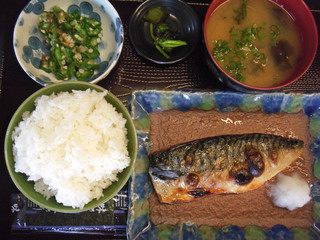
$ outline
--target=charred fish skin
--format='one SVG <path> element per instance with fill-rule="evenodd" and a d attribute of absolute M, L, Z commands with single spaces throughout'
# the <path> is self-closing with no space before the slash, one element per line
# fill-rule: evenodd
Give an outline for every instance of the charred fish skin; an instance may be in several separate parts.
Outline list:
<path fill-rule="evenodd" d="M 296 139 L 290 139 L 275 135 L 261 134 L 248 134 L 244 135 L 229 135 L 213 137 L 193 141 L 179 145 L 163 152 L 154 153 L 150 158 L 150 167 L 156 169 L 157 175 L 160 171 L 169 172 L 173 175 L 167 179 L 176 178 L 190 172 L 199 173 L 210 170 L 220 170 L 234 166 L 249 165 L 251 174 L 255 176 L 259 176 L 263 170 L 264 163 L 260 152 L 265 152 L 271 155 L 275 153 L 279 149 L 302 149 L 304 144 L 303 141 Z"/>
<path fill-rule="evenodd" d="M 174 188 L 173 183 L 178 184 L 181 191 L 185 191 L 191 196 L 195 198 L 215 192 L 220 193 L 224 193 L 242 191 L 249 184 L 251 189 L 260 184 L 255 184 L 254 179 L 262 179 L 261 174 L 265 179 L 266 169 L 271 169 L 274 173 L 268 175 L 273 176 L 280 171 L 279 169 L 283 170 L 286 166 L 281 162 L 281 158 L 286 155 L 290 156 L 290 163 L 301 155 L 304 146 L 304 142 L 300 140 L 287 138 L 275 135 L 256 133 L 251 134 L 218 136 L 196 140 L 173 147 L 165 151 L 152 154 L 149 158 L 150 162 L 149 172 L 154 186 L 157 193 L 166 192 L 167 195 L 168 190 L 158 189 L 161 187 Z M 223 188 L 222 178 L 225 181 L 227 186 Z M 182 195 L 180 192 L 175 194 Z"/>

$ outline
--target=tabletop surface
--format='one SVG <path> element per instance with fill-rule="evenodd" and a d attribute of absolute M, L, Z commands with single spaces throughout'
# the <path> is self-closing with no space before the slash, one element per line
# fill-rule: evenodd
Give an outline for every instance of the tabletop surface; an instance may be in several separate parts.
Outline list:
<path fill-rule="evenodd" d="M 196 49 L 193 54 L 181 62 L 171 65 L 161 66 L 153 64 L 141 58 L 135 51 L 132 46 L 128 37 L 128 29 L 129 19 L 132 13 L 143 1 L 141 0 L 114 0 L 110 1 L 118 12 L 122 20 L 124 27 L 124 46 L 119 60 L 116 66 L 108 76 L 97 84 L 112 92 L 121 99 L 123 103 L 127 104 L 131 92 L 136 89 L 181 89 L 204 90 L 212 91 L 215 90 L 232 90 L 227 88 L 213 76 L 205 62 L 204 57 L 204 49 L 203 42 L 200 41 Z M 0 118 L 1 146 L 3 146 L 5 133 L 8 124 L 13 114 L 20 104 L 30 95 L 42 87 L 30 78 L 25 73 L 18 63 L 15 56 L 12 43 L 13 31 L 16 20 L 19 14 L 28 2 L 28 0 L 10 0 L 0 8 Z M 43 236 L 26 234 L 12 234 L 11 230 L 12 220 L 11 201 L 12 194 L 19 193 L 18 189 L 13 184 L 6 169 L 3 148 L 1 149 L 0 183 L 2 187 L 0 202 L 0 234 L 11 239 L 28 239 L 43 238 Z M 280 90 L 282 91 L 315 92 L 320 92 L 320 51 L 318 47 L 318 52 L 310 69 L 295 83 Z M 207 9 L 211 1 L 209 0 L 193 1 L 186 1 L 197 13 L 202 23 Z M 305 1 L 310 8 L 314 16 L 318 26 L 318 33 L 320 26 L 320 1 L 307 0 Z M 93 234 L 83 235 L 76 235 L 59 233 L 65 238 L 70 239 L 98 239 L 107 237 Z M 57 236 L 51 233 L 45 235 L 49 239 L 53 239 Z M 119 236 L 113 238 L 123 238 Z"/>

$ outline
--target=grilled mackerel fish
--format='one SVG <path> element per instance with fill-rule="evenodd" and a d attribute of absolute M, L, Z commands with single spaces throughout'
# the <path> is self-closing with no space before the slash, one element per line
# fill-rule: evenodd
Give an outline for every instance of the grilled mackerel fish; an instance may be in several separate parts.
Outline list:
<path fill-rule="evenodd" d="M 157 152 L 149 156 L 150 162 L 149 173 L 152 179 L 152 183 L 160 201 L 164 203 L 183 202 L 188 202 L 200 197 L 214 193 L 218 194 L 227 193 L 241 193 L 256 189 L 280 172 L 301 156 L 304 145 L 303 141 L 296 139 L 285 138 L 280 136 L 266 134 L 252 133 L 254 134 L 236 135 L 226 135 L 196 140 L 176 146 L 162 152 Z"/>

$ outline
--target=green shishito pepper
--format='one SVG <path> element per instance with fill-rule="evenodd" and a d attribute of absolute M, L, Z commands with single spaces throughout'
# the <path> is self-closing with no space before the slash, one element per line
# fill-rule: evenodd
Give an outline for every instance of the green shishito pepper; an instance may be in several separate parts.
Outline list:
<path fill-rule="evenodd" d="M 67 80 L 75 76 L 77 80 L 84 80 L 93 76 L 95 70 L 100 68 L 99 64 L 96 60 L 100 55 L 98 45 L 102 37 L 102 32 L 101 21 L 83 16 L 81 16 L 77 10 L 71 13 L 67 13 L 60 8 L 56 6 L 50 11 L 46 11 L 40 15 L 40 21 L 38 25 L 39 31 L 44 35 L 46 43 L 50 48 L 50 56 L 42 56 L 39 68 L 49 73 L 54 73 L 58 80 Z"/>

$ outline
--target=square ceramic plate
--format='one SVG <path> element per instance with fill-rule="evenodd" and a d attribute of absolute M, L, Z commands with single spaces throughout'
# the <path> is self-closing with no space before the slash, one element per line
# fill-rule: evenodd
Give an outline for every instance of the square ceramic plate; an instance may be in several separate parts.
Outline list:
<path fill-rule="evenodd" d="M 257 239 L 319 239 L 320 203 L 320 182 L 317 181 L 320 177 L 320 94 L 277 93 L 257 94 L 250 94 L 230 92 L 203 92 L 171 91 L 146 91 L 134 91 L 130 100 L 131 115 L 134 121 L 138 135 L 138 154 L 133 174 L 132 173 L 129 189 L 129 209 L 127 225 L 127 235 L 128 239 L 208 239 Z M 281 225 L 276 225 L 267 231 L 256 226 L 249 226 L 241 228 L 234 225 L 226 226 L 220 229 L 214 227 L 204 226 L 198 227 L 190 223 L 183 223 L 177 226 L 161 225 L 156 225 L 151 222 L 149 215 L 149 208 L 148 199 L 152 191 L 152 184 L 148 175 L 148 146 L 150 142 L 149 133 L 151 124 L 149 114 L 157 110 L 168 110 L 175 109 L 183 111 L 194 109 L 210 110 L 215 109 L 221 112 L 229 112 L 238 109 L 244 112 L 253 112 L 261 109 L 265 114 L 271 114 L 283 112 L 288 113 L 295 113 L 302 111 L 309 119 L 309 134 L 312 138 L 310 149 L 312 154 L 315 159 L 314 168 L 314 175 L 316 180 L 312 186 L 313 210 L 314 226 L 310 229 L 299 228 L 289 229 Z"/>

